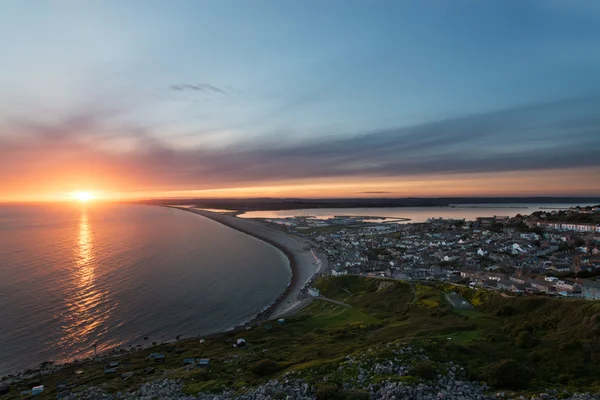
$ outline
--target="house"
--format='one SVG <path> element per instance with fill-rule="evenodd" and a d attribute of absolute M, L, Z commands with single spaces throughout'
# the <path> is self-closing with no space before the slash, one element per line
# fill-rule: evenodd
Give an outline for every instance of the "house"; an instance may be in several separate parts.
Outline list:
<path fill-rule="evenodd" d="M 507 279 L 501 279 L 497 281 L 497 288 L 501 290 L 508 290 L 510 287 L 514 285 L 515 284 L 511 281 Z"/>
<path fill-rule="evenodd" d="M 246 346 L 246 342 L 245 339 L 241 338 L 237 339 L 235 347 L 241 348 Z"/>
<path fill-rule="evenodd" d="M 318 297 L 320 296 L 320 292 L 319 289 L 312 287 L 308 290 L 309 295 L 313 297 Z"/>
<path fill-rule="evenodd" d="M 568 280 L 559 280 L 556 282 L 556 286 L 557 290 L 562 290 L 575 291 L 580 290 L 580 286 L 576 283 L 572 281 Z"/>
<path fill-rule="evenodd" d="M 545 280 L 537 279 L 536 279 L 531 282 L 531 286 L 532 288 L 544 293 L 555 293 L 556 291 L 555 285 L 553 282 L 549 282 Z"/>
<path fill-rule="evenodd" d="M 494 280 L 487 280 L 483 283 L 483 287 L 489 288 L 490 289 L 495 290 L 499 289 L 498 286 L 498 282 Z"/>
<path fill-rule="evenodd" d="M 484 274 L 484 277 L 489 280 L 499 281 L 508 279 L 508 277 L 506 274 L 489 272 Z"/>
<path fill-rule="evenodd" d="M 445 296 L 446 300 L 454 307 L 460 309 L 472 309 L 475 307 L 474 306 L 461 296 L 455 293 L 446 293 Z"/>
<path fill-rule="evenodd" d="M 522 293 L 526 291 L 527 287 L 528 286 L 523 283 L 513 283 L 512 285 L 508 287 L 508 290 L 514 293 Z"/>
<path fill-rule="evenodd" d="M 600 299 L 600 282 L 590 280 L 582 280 L 581 285 L 582 298 L 593 300 L 597 300 Z"/>

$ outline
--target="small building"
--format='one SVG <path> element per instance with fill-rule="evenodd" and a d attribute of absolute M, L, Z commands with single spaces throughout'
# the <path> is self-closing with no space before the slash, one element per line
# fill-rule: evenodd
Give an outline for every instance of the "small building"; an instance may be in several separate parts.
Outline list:
<path fill-rule="evenodd" d="M 198 362 L 198 367 L 203 368 L 209 367 L 210 359 L 200 359 Z"/>
<path fill-rule="evenodd" d="M 475 307 L 467 300 L 461 296 L 455 293 L 446 293 L 445 296 L 446 300 L 454 307 L 460 309 L 472 309 Z"/>
<path fill-rule="evenodd" d="M 241 338 L 240 338 L 238 339 L 237 339 L 235 347 L 239 348 L 244 347 L 246 346 L 246 342 L 245 339 Z"/>
<path fill-rule="evenodd" d="M 134 376 L 134 372 L 132 371 L 124 373 L 121 374 L 121 379 L 126 380 Z"/>
<path fill-rule="evenodd" d="M 280 326 L 281 325 L 285 324 L 285 319 L 281 318 L 277 320 L 277 322 Z"/>
<path fill-rule="evenodd" d="M 312 287 L 308 289 L 308 291 L 309 295 L 313 297 L 319 297 L 320 295 L 320 291 L 316 288 Z"/>
<path fill-rule="evenodd" d="M 38 395 L 42 393 L 44 389 L 44 386 L 42 385 L 37 386 L 33 387 L 31 391 L 31 395 L 34 396 Z"/>
<path fill-rule="evenodd" d="M 165 362 L 165 354 L 163 353 L 155 353 L 153 359 L 154 357 L 154 361 L 158 363 L 161 363 Z"/>
<path fill-rule="evenodd" d="M 195 359 L 193 358 L 185 358 L 183 361 L 183 365 L 193 365 L 195 363 Z"/>

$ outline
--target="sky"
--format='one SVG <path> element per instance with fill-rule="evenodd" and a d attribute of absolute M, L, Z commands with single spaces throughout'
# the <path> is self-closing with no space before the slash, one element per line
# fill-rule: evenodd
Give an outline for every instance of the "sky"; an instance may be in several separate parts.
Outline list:
<path fill-rule="evenodd" d="M 600 196 L 600 2 L 593 0 L 438 1 L 366 0 L 217 0 L 111 0 L 99 1 L 39 0 L 7 0 L 0 3 L 0 201 L 60 199 L 74 191 L 88 191 L 105 198 L 176 197 L 378 197 L 493 196 Z"/>

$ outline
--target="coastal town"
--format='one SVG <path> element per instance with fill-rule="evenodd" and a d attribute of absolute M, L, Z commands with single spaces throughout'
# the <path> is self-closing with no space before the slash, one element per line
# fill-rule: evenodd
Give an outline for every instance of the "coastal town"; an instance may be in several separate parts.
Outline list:
<path fill-rule="evenodd" d="M 314 231 L 306 234 L 315 245 L 318 252 L 328 258 L 329 274 L 336 276 L 349 274 L 390 278 L 407 281 L 441 281 L 521 295 L 543 294 L 573 298 L 600 299 L 600 280 L 595 280 L 600 274 L 600 206 L 541 211 L 529 215 L 480 217 L 475 220 L 431 218 L 425 223 L 382 222 L 374 224 L 372 219 L 359 226 L 356 218 L 338 217 L 331 220 L 312 220 L 305 217 L 271 221 L 289 226 L 304 226 L 308 223 Z"/>

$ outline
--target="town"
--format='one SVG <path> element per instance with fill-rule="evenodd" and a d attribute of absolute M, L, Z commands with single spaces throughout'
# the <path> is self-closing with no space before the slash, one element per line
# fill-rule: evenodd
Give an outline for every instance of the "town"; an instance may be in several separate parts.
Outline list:
<path fill-rule="evenodd" d="M 388 223 L 356 225 L 354 218 L 351 226 L 340 225 L 341 218 L 337 218 L 328 225 L 323 221 L 318 222 L 318 230 L 308 233 L 318 252 L 326 256 L 330 266 L 329 274 L 336 276 L 350 274 L 380 277 L 409 281 L 437 281 L 468 285 L 474 287 L 508 292 L 523 295 L 542 294 L 589 299 L 600 299 L 600 281 L 595 278 L 600 275 L 600 206 L 536 212 L 528 216 L 518 215 L 514 217 L 499 216 L 479 218 L 475 221 L 452 219 L 430 219 L 425 223 Z M 286 220 L 286 225 L 297 225 L 293 218 Z"/>

